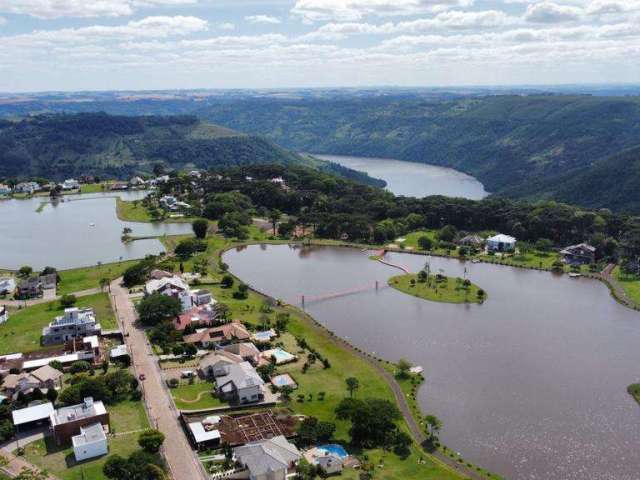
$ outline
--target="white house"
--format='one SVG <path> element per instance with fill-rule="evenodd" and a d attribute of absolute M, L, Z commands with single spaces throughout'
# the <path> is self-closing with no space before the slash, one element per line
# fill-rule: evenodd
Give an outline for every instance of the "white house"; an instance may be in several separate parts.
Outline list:
<path fill-rule="evenodd" d="M 12 190 L 11 189 L 8 185 L 0 183 L 0 195 L 10 195 Z"/>
<path fill-rule="evenodd" d="M 12 277 L 5 277 L 0 279 L 0 295 L 9 295 L 13 293 L 16 289 L 16 280 Z"/>
<path fill-rule="evenodd" d="M 226 371 L 225 375 L 221 375 L 216 379 L 217 391 L 220 396 L 230 401 L 242 404 L 258 402 L 264 400 L 264 395 L 263 388 L 264 382 L 250 363 L 246 361 L 238 364 L 229 364 L 224 367 Z"/>
<path fill-rule="evenodd" d="M 74 179 L 66 179 L 61 185 L 62 189 L 65 190 L 70 190 L 79 189 L 80 185 L 78 181 Z"/>
<path fill-rule="evenodd" d="M 21 182 L 16 185 L 15 190 L 17 192 L 32 195 L 37 191 L 40 189 L 40 185 L 38 183 L 34 182 Z"/>
<path fill-rule="evenodd" d="M 89 459 L 105 455 L 108 453 L 108 445 L 107 438 L 102 423 L 98 422 L 84 427 L 80 427 L 80 434 L 73 436 L 72 441 L 75 459 L 79 462 Z"/>
<path fill-rule="evenodd" d="M 178 276 L 172 276 L 149 280 L 145 286 L 145 294 L 150 295 L 157 293 L 174 297 L 180 300 L 183 312 L 191 309 L 193 305 L 193 300 L 191 291 L 188 284 L 183 279 Z"/>
<path fill-rule="evenodd" d="M 249 443 L 233 450 L 234 456 L 237 462 L 248 470 L 249 480 L 285 480 L 290 471 L 294 469 L 301 456 L 299 451 L 296 446 L 288 442 L 284 436 L 280 435 L 267 440 Z"/>
<path fill-rule="evenodd" d="M 8 310 L 6 306 L 0 306 L 0 324 L 1 324 L 5 323 L 8 319 L 9 317 Z"/>
<path fill-rule="evenodd" d="M 38 423 L 48 421 L 54 410 L 53 404 L 50 402 L 12 411 L 12 417 L 13 423 L 16 428 L 23 426 L 32 426 Z"/>
<path fill-rule="evenodd" d="M 516 238 L 508 235 L 502 234 L 498 234 L 494 236 L 487 239 L 487 250 L 495 252 L 511 252 L 515 250 Z"/>
<path fill-rule="evenodd" d="M 93 308 L 80 309 L 75 307 L 65 309 L 63 316 L 59 316 L 46 327 L 42 328 L 42 341 L 43 345 L 47 345 L 63 343 L 71 339 L 93 335 L 101 333 L 101 326 L 97 322 Z"/>

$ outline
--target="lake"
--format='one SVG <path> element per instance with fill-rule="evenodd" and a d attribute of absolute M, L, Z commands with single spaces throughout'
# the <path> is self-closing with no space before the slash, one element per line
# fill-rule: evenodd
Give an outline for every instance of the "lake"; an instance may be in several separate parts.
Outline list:
<path fill-rule="evenodd" d="M 155 236 L 191 233 L 191 224 L 160 224 L 124 222 L 117 218 L 115 195 L 127 200 L 142 199 L 147 192 L 137 192 L 99 193 L 64 196 L 64 201 L 57 204 L 47 204 L 40 212 L 36 211 L 43 201 L 48 201 L 47 197 L 37 197 L 25 200 L 4 200 L 0 202 L 0 268 L 16 269 L 23 265 L 29 265 L 38 270 L 48 266 L 65 269 L 131 259 L 141 258 L 148 254 L 157 254 L 165 250 L 158 239 L 147 239 L 123 244 L 120 239 L 124 227 L 132 228 L 134 236 Z"/>
<path fill-rule="evenodd" d="M 367 259 L 368 253 L 355 249 L 324 247 L 303 248 L 284 246 L 254 246 L 225 253 L 224 260 L 235 274 L 259 290 L 294 303 L 304 293 L 307 311 L 330 329 L 359 347 L 395 362 L 403 357 L 424 368 L 426 381 L 417 395 L 424 413 L 435 413 L 445 423 L 440 438 L 463 457 L 510 479 L 571 480 L 637 480 L 640 474 L 640 409 L 625 388 L 640 378 L 640 315 L 614 302 L 606 286 L 598 281 L 557 276 L 550 273 L 431 257 L 431 271 L 443 270 L 448 276 L 462 276 L 466 266 L 471 280 L 489 293 L 484 305 L 457 305 L 429 302 L 386 288 L 377 291 L 371 288 L 376 280 L 382 283 L 400 271 Z M 425 263 L 425 256 L 396 253 L 387 255 L 389 260 L 417 272 Z M 370 286 L 365 292 L 315 302 L 313 297 Z"/>
<path fill-rule="evenodd" d="M 366 172 L 373 177 L 382 179 L 387 182 L 387 189 L 397 195 L 420 197 L 435 195 L 442 195 L 452 197 L 459 197 L 477 200 L 483 198 L 488 195 L 484 188 L 483 184 L 473 177 L 454 169 L 420 163 L 381 158 L 373 158 L 312 154 L 318 158 L 337 163 L 355 170 Z"/>

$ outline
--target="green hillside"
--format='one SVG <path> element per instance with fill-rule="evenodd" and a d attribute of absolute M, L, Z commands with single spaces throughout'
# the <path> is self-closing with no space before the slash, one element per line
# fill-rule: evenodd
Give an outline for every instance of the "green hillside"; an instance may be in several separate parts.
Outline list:
<path fill-rule="evenodd" d="M 84 113 L 68 115 L 45 115 L 30 117 L 16 122 L 0 121 L 0 177 L 40 177 L 59 179 L 89 174 L 122 179 L 138 173 L 151 172 L 158 162 L 170 168 L 180 169 L 257 164 L 307 165 L 363 182 L 380 186 L 385 184 L 357 172 L 332 164 L 296 154 L 279 147 L 264 138 L 243 134 L 198 120 L 195 116 L 114 116 L 103 113 Z"/>

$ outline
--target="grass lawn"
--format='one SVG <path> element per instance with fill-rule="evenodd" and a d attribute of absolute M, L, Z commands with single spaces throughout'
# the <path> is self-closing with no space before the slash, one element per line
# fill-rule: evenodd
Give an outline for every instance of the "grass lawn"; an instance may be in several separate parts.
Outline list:
<path fill-rule="evenodd" d="M 8 321 L 0 326 L 0 355 L 17 352 L 29 352 L 41 349 L 40 340 L 42 328 L 50 323 L 55 317 L 63 314 L 63 310 L 60 306 L 59 301 L 53 301 L 10 312 L 10 317 Z M 80 308 L 93 307 L 98 320 L 104 330 L 117 329 L 117 324 L 107 293 L 101 293 L 78 298 L 76 306 Z"/>
<path fill-rule="evenodd" d="M 107 480 L 102 471 L 102 467 L 106 460 L 106 456 L 76 464 L 71 445 L 57 446 L 50 436 L 45 439 L 34 442 L 25 447 L 25 456 L 26 460 L 50 472 L 62 480 Z M 125 457 L 139 449 L 137 441 L 139 433 L 117 434 L 121 432 L 145 429 L 149 426 L 144 412 L 144 408 L 141 402 L 126 401 L 107 407 L 110 414 L 111 423 L 117 435 L 108 437 L 109 449 L 109 455 L 118 454 Z"/>
<path fill-rule="evenodd" d="M 125 201 L 118 197 L 116 199 L 116 205 L 117 215 L 120 220 L 138 222 L 152 222 L 152 218 L 147 209 L 141 202 Z"/>
<path fill-rule="evenodd" d="M 181 410 L 198 410 L 210 408 L 216 408 L 229 405 L 228 404 L 213 396 L 211 392 L 216 386 L 210 382 L 198 382 L 190 385 L 186 384 L 170 390 L 175 402 L 177 408 Z"/>
<path fill-rule="evenodd" d="M 637 303 L 640 304 L 640 277 L 633 274 L 627 274 L 623 273 L 619 266 L 616 266 L 612 273 L 612 275 L 620 284 L 629 298 L 630 298 Z"/>
<path fill-rule="evenodd" d="M 392 287 L 404 293 L 431 301 L 447 303 L 480 303 L 486 298 L 486 294 L 482 297 L 478 297 L 479 287 L 473 284 L 466 288 L 454 278 L 446 277 L 442 280 L 436 280 L 435 276 L 431 275 L 428 282 L 424 281 L 420 282 L 417 274 L 410 274 L 406 275 L 394 276 L 388 280 L 388 284 Z"/>
<path fill-rule="evenodd" d="M 108 191 L 105 184 L 99 183 L 93 183 L 91 184 L 82 184 L 80 189 L 80 193 L 99 193 L 104 191 Z"/>
<path fill-rule="evenodd" d="M 58 286 L 57 293 L 61 295 L 99 287 L 100 279 L 105 278 L 112 280 L 122 275 L 126 269 L 138 262 L 135 260 L 95 266 L 59 271 L 61 280 Z"/>
<path fill-rule="evenodd" d="M 629 394 L 640 404 L 640 383 L 636 383 L 629 386 L 628 389 Z"/>

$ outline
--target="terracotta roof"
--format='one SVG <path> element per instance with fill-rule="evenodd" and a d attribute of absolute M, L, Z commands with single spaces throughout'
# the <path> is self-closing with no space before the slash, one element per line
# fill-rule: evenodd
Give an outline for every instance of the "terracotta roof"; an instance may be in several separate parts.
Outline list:
<path fill-rule="evenodd" d="M 226 324 L 219 327 L 206 329 L 201 331 L 184 337 L 184 342 L 189 343 L 196 343 L 219 340 L 224 338 L 226 340 L 246 340 L 251 336 L 242 323 L 238 321 L 233 321 L 232 323 Z"/>

